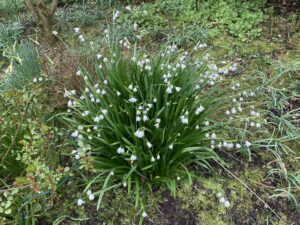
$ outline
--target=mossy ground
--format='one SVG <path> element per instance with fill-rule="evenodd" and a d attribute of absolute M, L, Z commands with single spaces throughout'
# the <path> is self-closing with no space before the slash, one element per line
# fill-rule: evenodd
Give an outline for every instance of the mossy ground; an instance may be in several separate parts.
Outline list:
<path fill-rule="evenodd" d="M 298 224 L 300 220 L 299 212 L 293 210 L 286 199 L 270 199 L 275 187 L 266 179 L 269 168 L 268 162 L 270 156 L 265 153 L 261 153 L 250 163 L 244 158 L 233 157 L 226 160 L 229 166 L 228 170 L 232 172 L 238 179 L 221 170 L 215 172 L 204 177 L 196 172 L 196 179 L 193 184 L 187 183 L 178 188 L 178 192 L 175 198 L 163 190 L 157 191 L 147 197 L 147 212 L 149 217 L 145 220 L 145 224 L 157 224 L 172 225 L 195 224 L 212 225 L 255 224 L 259 225 L 268 224 L 280 225 L 285 224 Z M 209 40 L 211 47 L 211 55 L 217 59 L 224 58 L 240 62 L 239 75 L 230 77 L 224 81 L 224 89 L 230 91 L 229 87 L 231 83 L 236 82 L 243 83 L 257 71 L 265 72 L 269 77 L 274 75 L 276 69 L 270 66 L 279 60 L 288 62 L 300 54 L 300 37 L 299 30 L 289 24 L 292 33 L 288 41 L 283 33 L 284 28 L 280 22 L 282 18 L 275 17 L 273 23 L 273 35 L 263 35 L 258 39 L 248 43 L 239 42 L 234 38 L 225 35 Z M 96 212 L 96 204 L 90 204 L 84 208 L 76 208 L 70 209 L 65 197 L 78 190 L 72 190 L 72 183 L 62 189 L 58 201 L 54 203 L 54 208 L 45 214 L 43 218 L 61 218 L 64 224 L 139 224 L 139 211 L 134 208 L 133 196 L 129 195 L 125 190 L 114 191 L 106 194 L 104 198 L 102 207 Z M 299 168 L 299 145 L 293 148 L 297 150 L 295 155 L 288 156 L 286 160 L 294 165 L 294 168 Z M 226 209 L 216 196 L 219 191 L 230 201 L 230 207 Z M 252 79 L 246 86 L 255 86 L 260 79 Z M 281 82 L 280 87 L 287 87 L 290 82 Z M 265 104 L 263 99 L 257 103 L 261 108 Z M 276 213 L 275 215 L 263 202 L 266 202 Z M 269 30 L 269 24 L 264 24 L 264 30 Z M 46 224 L 52 221 L 40 219 Z M 280 28 L 276 26 L 276 20 L 280 24 Z M 72 37 L 67 32 L 66 37 Z M 80 217 L 82 221 L 75 220 Z M 89 32 L 92 37 L 93 32 Z"/>

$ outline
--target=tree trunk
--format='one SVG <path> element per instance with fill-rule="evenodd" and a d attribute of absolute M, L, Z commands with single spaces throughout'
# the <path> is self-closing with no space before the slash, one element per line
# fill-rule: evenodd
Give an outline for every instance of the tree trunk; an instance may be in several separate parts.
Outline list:
<path fill-rule="evenodd" d="M 58 4 L 58 0 L 52 0 L 52 1 L 47 7 L 47 4 L 43 1 L 45 0 L 36 0 L 36 4 L 34 4 L 32 0 L 24 0 L 25 4 L 27 8 L 34 18 L 35 21 L 40 31 L 40 36 L 47 42 L 51 45 L 56 41 L 56 37 L 52 32 L 52 19 Z"/>

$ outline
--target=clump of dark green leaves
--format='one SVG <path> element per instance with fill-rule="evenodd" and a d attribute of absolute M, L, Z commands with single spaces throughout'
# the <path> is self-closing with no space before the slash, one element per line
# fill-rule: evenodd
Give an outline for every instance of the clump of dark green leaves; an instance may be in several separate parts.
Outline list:
<path fill-rule="evenodd" d="M 190 65 L 185 56 L 180 55 L 151 58 L 134 55 L 131 59 L 113 50 L 109 57 L 99 57 L 99 61 L 95 62 L 95 73 L 91 74 L 82 69 L 76 73 L 83 77 L 86 87 L 80 94 L 67 90 L 69 113 L 64 119 L 70 126 L 70 135 L 78 147 L 72 153 L 74 160 L 80 162 L 80 168 L 85 168 L 89 171 L 97 171 L 97 175 L 88 186 L 87 191 L 96 182 L 104 182 L 103 188 L 93 194 L 99 196 L 98 209 L 105 191 L 122 186 L 128 187 L 129 191 L 134 190 L 136 198 L 136 207 L 139 201 L 140 193 L 147 189 L 151 191 L 154 186 L 168 187 L 175 195 L 177 183 L 185 179 L 191 179 L 190 165 L 198 166 L 200 170 L 213 168 L 211 163 L 220 159 L 211 147 L 211 143 L 216 137 L 215 132 L 221 131 L 205 122 L 215 109 L 217 100 L 212 93 L 213 89 L 207 88 L 207 81 L 201 80 L 198 74 L 205 71 L 205 66 L 199 70 L 194 65 Z M 197 95 L 203 90 L 205 94 L 200 97 Z"/>

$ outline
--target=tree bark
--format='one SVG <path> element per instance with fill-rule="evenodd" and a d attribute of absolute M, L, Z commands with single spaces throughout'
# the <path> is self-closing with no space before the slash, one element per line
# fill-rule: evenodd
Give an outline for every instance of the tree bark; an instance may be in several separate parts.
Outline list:
<path fill-rule="evenodd" d="M 58 4 L 58 0 L 52 0 L 50 4 L 48 5 L 46 4 L 44 0 L 36 0 L 36 5 L 35 3 L 34 5 L 32 0 L 24 0 L 25 4 L 29 11 L 32 15 L 37 25 L 40 30 L 40 34 L 49 44 L 53 44 L 54 43 L 56 39 L 55 35 L 52 34 L 52 19 L 56 10 Z"/>

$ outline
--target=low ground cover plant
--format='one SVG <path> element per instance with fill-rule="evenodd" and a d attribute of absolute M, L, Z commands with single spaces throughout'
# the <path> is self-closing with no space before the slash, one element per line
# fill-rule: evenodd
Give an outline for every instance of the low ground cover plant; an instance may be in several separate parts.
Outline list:
<path fill-rule="evenodd" d="M 47 207 L 43 202 L 48 199 L 51 192 L 54 193 L 58 184 L 65 175 L 65 169 L 57 164 L 57 155 L 55 143 L 57 142 L 57 136 L 56 129 L 46 122 L 51 110 L 47 106 L 47 95 L 44 88 L 45 80 L 39 81 L 38 79 L 25 84 L 27 85 L 18 90 L 13 86 L 0 91 L 0 122 L 0 152 L 1 156 L 0 163 L 0 185 L 1 189 L 0 196 L 0 223 L 8 223 L 21 224 L 30 221 L 35 221 L 36 214 L 43 212 Z"/>
<path fill-rule="evenodd" d="M 129 12 L 128 17 L 131 21 L 136 23 L 141 27 L 154 28 L 152 27 L 159 26 L 167 27 L 173 22 L 164 20 L 165 15 L 172 18 L 180 24 L 196 24 L 204 28 L 208 29 L 211 36 L 216 36 L 227 31 L 232 36 L 243 42 L 253 40 L 253 38 L 260 36 L 262 31 L 259 25 L 267 19 L 267 13 L 262 10 L 263 6 L 266 4 L 266 0 L 259 0 L 251 2 L 244 2 L 233 0 L 211 1 L 206 1 L 196 4 L 197 1 L 192 0 L 184 1 L 180 0 L 172 1 L 166 0 L 168 1 L 156 1 L 153 5 L 153 3 L 144 4 L 126 8 Z"/>
<path fill-rule="evenodd" d="M 153 59 L 136 54 L 127 57 L 117 50 L 112 51 L 107 57 L 99 54 L 95 63 L 95 74 L 90 74 L 83 68 L 77 72 L 82 78 L 86 85 L 81 93 L 67 92 L 68 99 L 69 115 L 64 118 L 68 123 L 72 124 L 71 135 L 78 147 L 71 152 L 75 161 L 79 161 L 83 167 L 89 170 L 96 170 L 99 175 L 87 186 L 92 187 L 94 182 L 104 181 L 103 190 L 99 190 L 93 193 L 101 198 L 105 190 L 122 186 L 134 191 L 137 201 L 141 191 L 148 188 L 151 192 L 154 186 L 167 186 L 174 194 L 176 190 L 176 183 L 187 178 L 191 179 L 189 166 L 196 165 L 201 169 L 212 169 L 211 163 L 221 160 L 211 147 L 220 131 L 214 124 L 209 124 L 208 118 L 216 109 L 219 100 L 213 95 L 214 89 L 210 90 L 208 82 L 212 82 L 210 75 L 205 79 L 199 77 L 198 74 L 210 71 L 205 65 L 197 67 L 190 64 L 186 55 L 178 55 L 173 53 L 175 46 L 169 46 L 167 55 Z"/>

